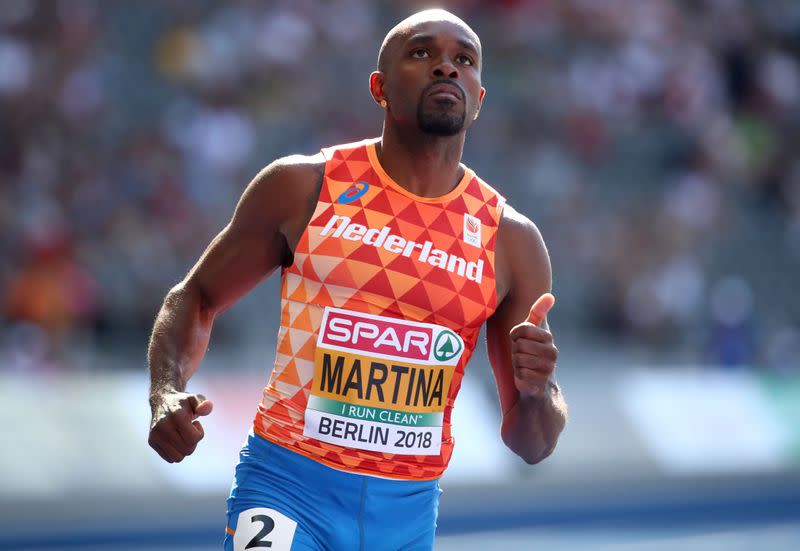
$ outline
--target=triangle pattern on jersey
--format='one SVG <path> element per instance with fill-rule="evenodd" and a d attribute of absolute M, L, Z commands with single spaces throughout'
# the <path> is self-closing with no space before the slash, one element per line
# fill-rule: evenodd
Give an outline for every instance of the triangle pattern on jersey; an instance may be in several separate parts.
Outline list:
<path fill-rule="evenodd" d="M 364 209 L 358 209 L 356 213 L 351 217 L 351 223 L 356 224 L 360 224 L 360 225 L 368 227 L 369 225 L 368 221 L 365 215 Z"/>
<path fill-rule="evenodd" d="M 395 210 L 385 191 L 381 190 L 365 204 L 366 208 L 383 213 L 395 215 Z"/>
<path fill-rule="evenodd" d="M 366 147 L 356 147 L 351 149 L 348 155 L 348 159 L 356 161 L 368 161 L 369 159 L 367 149 Z"/>
<path fill-rule="evenodd" d="M 430 283 L 438 285 L 446 289 L 451 292 L 455 292 L 455 288 L 452 277 L 464 279 L 456 273 L 452 274 L 446 270 L 436 268 L 430 271 L 427 275 L 424 280 L 426 283 Z"/>
<path fill-rule="evenodd" d="M 308 387 L 313 379 L 314 369 L 315 363 L 312 361 L 300 358 L 295 358 L 295 362 L 300 382 L 300 386 Z"/>
<path fill-rule="evenodd" d="M 448 221 L 452 230 L 452 235 L 457 236 L 455 237 L 463 238 L 464 216 L 464 212 L 460 213 L 448 211 L 447 212 Z"/>
<path fill-rule="evenodd" d="M 302 270 L 303 277 L 307 280 L 311 279 L 319 281 L 320 279 L 315 270 L 310 255 L 305 258 L 302 264 Z"/>
<path fill-rule="evenodd" d="M 397 273 L 393 273 L 392 277 L 388 280 L 393 292 L 393 297 L 399 297 L 403 295 L 419 282 L 418 278 Z"/>
<path fill-rule="evenodd" d="M 460 301 L 458 295 L 454 295 L 442 309 L 443 310 L 448 313 L 448 317 L 459 320 L 464 318 L 464 310 Z"/>
<path fill-rule="evenodd" d="M 284 335 L 278 342 L 277 350 L 278 354 L 290 357 L 294 354 L 292 349 L 291 340 L 288 335 Z"/>
<path fill-rule="evenodd" d="M 432 311 L 432 305 L 426 289 L 423 282 L 419 281 L 416 285 L 399 298 L 400 301 L 410 304 L 427 311 Z"/>
<path fill-rule="evenodd" d="M 463 286 L 458 295 L 462 298 L 468 299 L 476 303 L 481 306 L 484 306 L 484 299 L 480 291 L 480 286 L 474 282 L 470 282 Z"/>
<path fill-rule="evenodd" d="M 299 251 L 307 250 L 308 245 L 309 233 L 308 231 L 304 231 L 301 235 L 296 246 L 296 250 L 301 250 Z M 296 257 L 295 260 L 296 263 Z"/>
<path fill-rule="evenodd" d="M 320 281 L 324 281 L 328 278 L 328 274 L 342 261 L 341 257 L 325 256 L 317 254 L 309 255 L 309 258 L 314 266 L 314 269 Z"/>
<path fill-rule="evenodd" d="M 316 341 L 313 337 L 313 334 L 309 334 L 310 336 L 297 351 L 294 355 L 298 358 L 306 360 L 313 361 L 316 349 Z"/>
<path fill-rule="evenodd" d="M 397 242 L 392 242 L 392 251 L 387 250 L 386 248 L 382 248 L 376 249 L 381 260 L 381 265 L 385 266 L 392 262 L 395 258 L 401 254 L 408 243 L 402 243 L 402 249 Z M 399 250 L 401 252 L 393 252 Z"/>
<path fill-rule="evenodd" d="M 484 224 L 491 225 L 495 225 L 492 219 L 492 215 L 489 209 L 485 203 L 484 203 L 477 213 L 476 216 L 480 218 Z"/>
<path fill-rule="evenodd" d="M 305 330 L 295 329 L 288 332 L 288 336 L 291 343 L 291 348 L 294 352 L 293 356 L 298 356 L 299 351 L 304 347 L 309 340 L 313 342 L 314 340 L 314 334 Z"/>
<path fill-rule="evenodd" d="M 389 280 L 385 271 L 381 270 L 360 288 L 364 292 L 368 292 L 387 297 L 391 296 L 392 290 Z"/>
<path fill-rule="evenodd" d="M 417 203 L 416 206 L 423 221 L 425 226 L 428 227 L 430 223 L 434 221 L 444 209 L 441 205 L 433 203 L 434 204 L 426 203 Z"/>
<path fill-rule="evenodd" d="M 420 262 L 415 261 L 408 257 L 401 255 L 397 255 L 393 260 L 386 265 L 387 269 L 417 278 L 421 277 L 417 267 Z"/>
<path fill-rule="evenodd" d="M 333 202 L 333 198 L 330 196 L 330 192 L 327 185 L 322 184 L 318 198 L 318 208 L 325 205 L 329 204 Z"/>
<path fill-rule="evenodd" d="M 447 305 L 452 299 L 453 293 L 436 285 L 429 282 L 425 282 L 428 296 L 430 297 L 433 310 L 438 314 L 444 315 L 454 322 L 458 321 L 458 317 L 453 317 L 451 313 L 446 310 Z"/>
<path fill-rule="evenodd" d="M 318 293 L 310 302 L 321 305 L 326 305 L 335 303 L 329 291 L 329 287 L 335 287 L 323 284 L 321 285 Z"/>
<path fill-rule="evenodd" d="M 328 281 L 334 284 L 355 289 L 359 288 L 359 286 L 356 282 L 346 262 L 342 261 L 328 274 Z"/>
<path fill-rule="evenodd" d="M 347 259 L 372 264 L 379 266 L 383 266 L 383 263 L 378 251 L 374 246 L 366 245 L 361 245 L 353 251 L 347 256 Z"/>
<path fill-rule="evenodd" d="M 399 218 L 393 220 L 394 224 L 397 228 L 397 234 L 401 235 L 408 240 L 417 243 L 424 243 L 424 239 L 420 239 L 420 236 L 424 230 L 424 226 L 420 226 L 406 221 Z"/>
<path fill-rule="evenodd" d="M 319 255 L 323 255 L 340 259 L 344 256 L 344 251 L 340 240 L 329 235 L 320 237 L 319 235 L 309 237 L 310 245 L 309 249 L 312 254 Z"/>
<path fill-rule="evenodd" d="M 465 201 L 464 200 L 463 195 L 459 194 L 447 205 L 447 210 L 453 213 L 459 214 L 468 213 L 470 212 Z"/>
<path fill-rule="evenodd" d="M 288 299 L 294 301 L 305 303 L 308 297 L 306 290 L 306 280 L 297 275 L 297 279 L 301 281 L 297 286 L 294 291 L 288 294 Z"/>
<path fill-rule="evenodd" d="M 337 162 L 333 160 L 328 162 L 333 165 L 326 175 L 328 178 L 342 182 L 353 182 L 354 179 L 349 170 L 346 162 Z"/>
<path fill-rule="evenodd" d="M 388 225 L 395 218 L 392 214 L 381 212 L 367 208 L 363 211 L 368 222 L 367 225 L 370 228 L 374 228 L 379 230 Z"/>
<path fill-rule="evenodd" d="M 462 197 L 464 201 L 467 206 L 466 212 L 475 213 L 479 211 L 484 205 L 483 201 L 477 198 L 467 195 L 463 195 Z"/>
<path fill-rule="evenodd" d="M 360 181 L 364 181 L 369 179 L 369 176 L 372 170 L 372 168 L 369 162 L 357 161 L 348 161 L 349 169 L 355 180 Z"/>
<path fill-rule="evenodd" d="M 472 178 L 469 183 L 464 190 L 464 194 L 468 195 L 477 199 L 482 203 L 485 202 L 485 199 L 482 192 L 481 187 L 476 178 Z"/>
<path fill-rule="evenodd" d="M 481 286 L 481 292 L 483 299 L 483 304 L 488 308 L 493 310 L 496 306 L 497 297 L 496 294 L 496 290 L 494 286 Z"/>
<path fill-rule="evenodd" d="M 357 290 L 362 289 L 365 284 L 370 280 L 382 269 L 380 265 L 376 265 L 372 263 L 351 260 L 347 262 L 347 266 L 356 285 L 353 288 Z"/>
<path fill-rule="evenodd" d="M 282 294 L 287 297 L 290 297 L 301 284 L 303 280 L 301 276 L 287 271 L 283 276 L 283 285 Z"/>
<path fill-rule="evenodd" d="M 301 387 L 302 384 L 298 376 L 298 371 L 297 366 L 294 359 L 291 359 L 287 364 L 281 377 L 282 381 L 287 383 L 296 387 Z"/>
<path fill-rule="evenodd" d="M 443 210 L 428 226 L 429 229 L 438 231 L 446 235 L 453 235 L 453 230 L 448 218 L 446 211 Z"/>
<path fill-rule="evenodd" d="M 291 312 L 295 309 L 290 307 L 290 327 L 304 330 L 308 330 L 312 327 L 309 312 L 308 306 L 303 306 L 299 311 Z"/>
<path fill-rule="evenodd" d="M 397 213 L 397 217 L 409 223 L 423 227 L 427 226 L 418 208 L 416 203 L 409 201 L 405 207 Z"/>

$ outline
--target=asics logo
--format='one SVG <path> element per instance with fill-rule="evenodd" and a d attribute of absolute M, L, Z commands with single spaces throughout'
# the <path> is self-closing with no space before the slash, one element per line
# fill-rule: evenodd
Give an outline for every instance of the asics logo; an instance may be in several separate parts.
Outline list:
<path fill-rule="evenodd" d="M 344 204 L 348 204 L 353 202 L 365 194 L 369 188 L 369 183 L 362 181 L 355 183 L 347 189 L 337 198 L 337 202 Z"/>

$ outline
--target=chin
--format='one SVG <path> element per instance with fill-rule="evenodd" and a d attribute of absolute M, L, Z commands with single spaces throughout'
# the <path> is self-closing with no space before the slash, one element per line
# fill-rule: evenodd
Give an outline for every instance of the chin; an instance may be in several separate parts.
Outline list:
<path fill-rule="evenodd" d="M 461 132 L 464 128 L 464 117 L 463 116 L 427 117 L 420 117 L 419 122 L 419 127 L 422 132 L 426 134 L 438 136 L 452 136 Z"/>

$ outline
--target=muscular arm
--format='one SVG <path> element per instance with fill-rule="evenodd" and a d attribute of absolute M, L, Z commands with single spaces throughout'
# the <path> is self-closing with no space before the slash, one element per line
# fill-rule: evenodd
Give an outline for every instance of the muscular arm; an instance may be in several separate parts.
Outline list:
<path fill-rule="evenodd" d="M 229 307 L 280 266 L 291 262 L 294 247 L 313 213 L 322 179 L 324 159 L 320 155 L 312 157 L 293 156 L 276 161 L 260 172 L 245 190 L 228 225 L 218 234 L 186 277 L 168 293 L 156 318 L 149 346 L 148 361 L 151 379 L 150 400 L 152 416 L 149 444 L 167 461 L 179 461 L 192 452 L 202 435 L 202 428 L 195 418 L 210 413 L 212 405 L 201 396 L 184 393 L 187 382 L 197 369 L 206 351 L 215 316 Z"/>
<path fill-rule="evenodd" d="M 547 310 L 552 306 L 551 285 L 551 267 L 547 251 L 539 231 L 528 219 L 506 205 L 498 234 L 497 263 L 499 306 L 487 323 L 487 341 L 489 357 L 497 384 L 503 416 L 501 434 L 505 444 L 528 463 L 537 463 L 551 454 L 566 423 L 567 407 L 560 390 L 552 376 L 557 356 L 557 352 L 546 319 Z"/>

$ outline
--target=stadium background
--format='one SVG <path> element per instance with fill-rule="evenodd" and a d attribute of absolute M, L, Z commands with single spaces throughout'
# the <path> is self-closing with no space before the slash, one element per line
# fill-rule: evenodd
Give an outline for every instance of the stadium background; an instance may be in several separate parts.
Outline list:
<path fill-rule="evenodd" d="M 532 469 L 506 451 L 499 442 L 496 391 L 482 350 L 472 362 L 455 415 L 456 456 L 443 484 L 439 549 L 795 549 L 800 541 L 800 70 L 800 3 L 793 0 L 508 0 L 440 2 L 470 23 L 483 40 L 487 102 L 467 141 L 465 161 L 538 224 L 552 253 L 557 303 L 550 320 L 562 354 L 558 375 L 571 406 L 571 421 L 554 456 Z M 0 418 L 4 430 L 0 468 L 0 549 L 214 549 L 222 534 L 225 497 L 233 464 L 270 368 L 278 319 L 277 280 L 268 281 L 217 321 L 207 361 L 190 387 L 217 402 L 197 454 L 178 465 L 163 464 L 146 445 L 148 413 L 144 356 L 148 331 L 165 292 L 181 277 L 228 218 L 242 189 L 257 171 L 275 157 L 378 134 L 382 114 L 369 97 L 367 83 L 382 36 L 396 21 L 431 3 L 348 0 L 131 2 L 4 0 L 0 12 Z"/>

